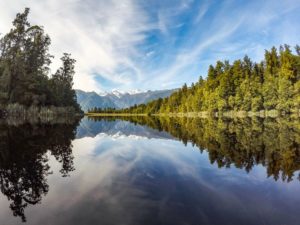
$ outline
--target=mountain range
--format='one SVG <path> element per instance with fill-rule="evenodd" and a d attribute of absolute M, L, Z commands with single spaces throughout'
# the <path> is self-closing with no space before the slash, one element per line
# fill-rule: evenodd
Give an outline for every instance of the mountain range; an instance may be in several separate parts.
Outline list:
<path fill-rule="evenodd" d="M 178 89 L 173 89 L 169 90 L 142 91 L 136 90 L 129 92 L 123 92 L 115 90 L 111 92 L 100 93 L 92 92 L 87 92 L 80 90 L 76 90 L 77 100 L 83 110 L 86 111 L 89 109 L 96 107 L 101 108 L 114 108 L 118 109 L 125 108 L 132 106 L 136 104 L 145 104 L 153 100 L 160 98 L 164 98 L 169 96 Z"/>

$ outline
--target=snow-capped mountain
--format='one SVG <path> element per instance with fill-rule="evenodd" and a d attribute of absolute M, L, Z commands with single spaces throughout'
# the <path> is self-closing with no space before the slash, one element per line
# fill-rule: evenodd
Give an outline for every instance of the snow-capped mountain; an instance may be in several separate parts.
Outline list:
<path fill-rule="evenodd" d="M 147 91 L 142 91 L 138 89 L 132 90 L 125 92 L 126 91 L 121 91 L 114 89 L 110 92 L 102 92 L 98 94 L 101 96 L 105 96 L 114 95 L 120 98 L 121 97 L 124 95 L 128 94 L 131 95 L 142 93 L 144 93 Z"/>
<path fill-rule="evenodd" d="M 125 92 L 116 90 L 112 90 L 112 92 L 105 92 L 101 93 L 91 92 L 87 92 L 80 90 L 76 90 L 77 100 L 83 110 L 86 111 L 91 108 L 97 107 L 102 108 L 126 108 L 138 104 L 146 103 L 152 100 L 160 98 L 164 98 L 170 96 L 176 89 L 168 90 L 146 91 L 136 90 Z"/>

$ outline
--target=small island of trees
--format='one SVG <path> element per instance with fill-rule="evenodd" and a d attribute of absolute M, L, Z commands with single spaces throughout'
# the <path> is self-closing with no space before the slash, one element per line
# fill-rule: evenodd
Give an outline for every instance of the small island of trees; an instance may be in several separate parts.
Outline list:
<path fill-rule="evenodd" d="M 49 52 L 49 47 L 51 43 L 50 37 L 44 33 L 43 27 L 35 25 L 31 25 L 28 21 L 29 8 L 26 8 L 23 13 L 18 13 L 13 22 L 13 28 L 5 35 L 0 40 L 0 111 L 2 115 L 24 115 L 59 114 L 72 114 L 81 113 L 81 109 L 76 100 L 76 96 L 75 92 L 72 88 L 73 84 L 73 77 L 75 73 L 74 68 L 75 60 L 71 58 L 70 54 L 64 53 L 61 59 L 63 65 L 52 75 L 50 75 L 50 64 L 53 57 Z"/>

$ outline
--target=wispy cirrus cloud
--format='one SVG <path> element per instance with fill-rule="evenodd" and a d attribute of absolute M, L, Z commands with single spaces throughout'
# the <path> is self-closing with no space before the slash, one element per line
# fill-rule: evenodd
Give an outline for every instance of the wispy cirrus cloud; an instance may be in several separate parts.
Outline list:
<path fill-rule="evenodd" d="M 52 38 L 51 52 L 56 56 L 52 69 L 59 67 L 59 58 L 63 52 L 70 52 L 77 61 L 76 65 L 75 88 L 98 91 L 116 89 L 126 90 L 131 89 L 150 89 L 173 88 L 180 86 L 185 82 L 190 83 L 196 81 L 200 74 L 205 75 L 209 64 L 226 59 L 232 60 L 242 57 L 246 54 L 258 61 L 263 57 L 264 49 L 286 43 L 292 45 L 299 44 L 300 26 L 298 22 L 300 18 L 300 2 L 296 0 L 277 1 L 267 0 L 263 2 L 257 0 L 244 2 L 236 1 L 181 0 L 151 1 L 127 0 L 122 1 L 114 0 L 30 0 L 26 1 L 13 0 L 0 2 L 0 33 L 7 32 L 16 13 L 22 11 L 26 6 L 31 8 L 30 22 L 43 25 L 46 31 Z"/>
<path fill-rule="evenodd" d="M 199 9 L 194 21 L 196 22 L 194 23 L 197 23 L 201 21 L 201 20 L 205 15 L 209 9 L 210 3 L 212 3 L 208 0 L 204 0 L 203 3 L 202 1 L 199 7 Z"/>
<path fill-rule="evenodd" d="M 300 26 L 297 22 L 300 18 L 298 12 L 300 8 L 300 3 L 296 1 L 290 0 L 283 3 L 281 2 L 267 1 L 263 2 L 255 1 L 247 2 L 242 5 L 235 1 L 226 1 L 222 2 L 212 1 L 198 1 L 194 7 L 195 11 L 189 11 L 192 15 L 190 20 L 184 15 L 180 16 L 190 23 L 184 32 L 182 43 L 175 45 L 176 52 L 172 57 L 168 56 L 170 60 L 156 71 L 153 72 L 160 75 L 157 83 L 165 87 L 177 87 L 181 85 L 185 82 L 197 81 L 200 74 L 205 75 L 209 64 L 213 64 L 218 60 L 223 60 L 227 59 L 232 60 L 243 57 L 246 53 L 255 60 L 261 60 L 264 54 L 264 50 L 274 46 L 287 43 L 293 46 L 299 42 L 298 38 L 300 34 L 299 29 L 293 29 Z M 179 34 L 178 39 L 182 38 Z"/>
<path fill-rule="evenodd" d="M 129 83 L 139 79 L 140 72 L 138 67 L 132 59 L 140 54 L 136 49 L 136 45 L 142 43 L 145 38 L 145 32 L 154 28 L 148 21 L 147 16 L 134 0 L 125 0 L 121 2 L 116 0 L 107 1 L 103 0 L 97 1 L 92 0 L 84 1 L 79 0 L 75 1 L 67 0 L 63 1 L 57 0 L 52 0 L 40 1 L 36 0 L 22 1 L 14 0 L 9 2 L 2 1 L 0 4 L 1 12 L 0 28 L 2 33 L 7 32 L 16 13 L 22 11 L 26 7 L 31 7 L 30 21 L 34 24 L 40 24 L 44 26 L 46 31 L 50 36 L 52 40 L 51 52 L 57 57 L 53 66 L 58 66 L 58 58 L 64 52 L 70 52 L 77 61 L 76 67 L 77 73 L 75 77 L 75 87 L 87 90 L 98 90 L 102 89 L 101 83 L 97 83 L 95 77 L 100 76 L 109 80 L 116 85 Z"/>

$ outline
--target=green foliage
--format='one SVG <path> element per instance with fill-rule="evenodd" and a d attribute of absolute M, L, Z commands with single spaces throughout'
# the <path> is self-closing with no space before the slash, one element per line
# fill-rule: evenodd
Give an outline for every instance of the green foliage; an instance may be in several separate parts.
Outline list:
<path fill-rule="evenodd" d="M 279 53 L 274 46 L 270 51 L 265 51 L 265 59 L 259 63 L 253 63 L 247 55 L 241 60 L 236 60 L 231 64 L 227 61 L 222 62 L 218 61 L 215 66 L 209 66 L 207 77 L 205 80 L 200 77 L 199 81 L 190 87 L 184 86 L 167 98 L 153 101 L 145 105 L 141 105 L 119 110 L 111 110 L 111 112 L 120 113 L 143 113 L 147 114 L 168 113 L 197 112 L 206 111 L 212 113 L 230 111 L 250 111 L 257 112 L 263 110 L 276 110 L 281 114 L 299 111 L 300 107 L 300 46 L 295 46 L 296 54 L 293 54 L 288 45 L 280 46 Z"/>
<path fill-rule="evenodd" d="M 28 21 L 29 7 L 22 13 L 18 13 L 13 23 L 13 27 L 8 34 L 4 35 L 0 40 L 0 106 L 4 107 L 13 104 L 18 104 L 27 108 L 34 106 L 39 108 L 48 106 L 73 107 L 78 111 L 80 111 L 79 105 L 77 104 L 75 92 L 72 88 L 73 82 L 75 60 L 71 58 L 69 54 L 66 54 L 61 58 L 63 66 L 51 77 L 49 73 L 49 67 L 51 63 L 51 58 L 54 58 L 49 53 L 49 47 L 51 43 L 50 37 L 44 33 L 43 27 L 35 25 L 33 27 Z"/>

